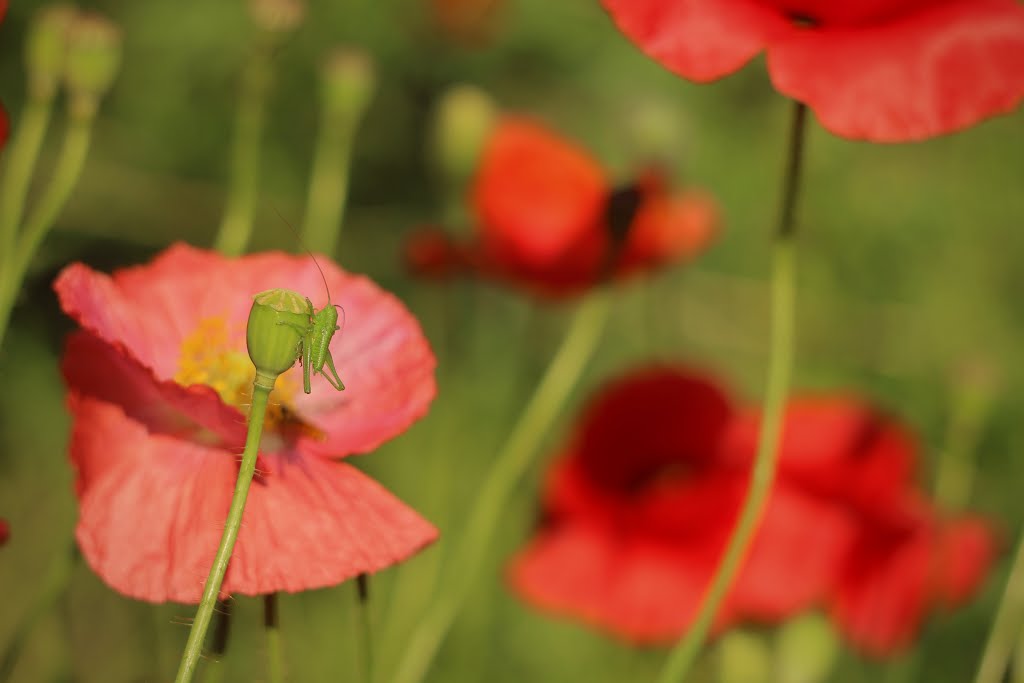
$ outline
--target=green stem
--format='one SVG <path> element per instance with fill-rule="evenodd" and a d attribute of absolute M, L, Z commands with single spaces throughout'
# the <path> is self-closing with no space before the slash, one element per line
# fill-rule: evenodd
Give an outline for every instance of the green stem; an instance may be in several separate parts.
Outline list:
<path fill-rule="evenodd" d="M 251 236 L 258 182 L 262 140 L 265 123 L 265 112 L 271 74 L 271 62 L 268 48 L 262 45 L 257 47 L 245 69 L 235 126 L 231 160 L 229 193 L 227 203 L 215 244 L 217 250 L 229 256 L 236 256 L 245 251 Z"/>
<path fill-rule="evenodd" d="M 78 558 L 77 550 L 73 545 L 69 553 L 61 552 L 50 569 L 41 594 L 25 616 L 18 624 L 0 660 L 0 683 L 9 680 L 19 656 L 28 638 L 40 620 L 52 611 L 57 601 L 66 591 Z"/>
<path fill-rule="evenodd" d="M 492 538 L 514 488 L 530 464 L 543 438 L 556 418 L 594 350 L 609 314 L 608 293 L 598 290 L 582 303 L 539 384 L 493 464 L 467 515 L 468 526 L 458 538 L 460 542 L 450 563 L 446 582 L 414 631 L 394 678 L 395 683 L 417 683 L 425 676 L 435 655 L 474 585 Z"/>
<path fill-rule="evenodd" d="M 974 683 L 1002 683 L 1009 659 L 1021 634 L 1021 627 L 1024 622 L 1024 529 L 1022 529 L 1017 545 L 1017 549 L 996 616 L 990 631 L 979 666 L 974 679 Z"/>
<path fill-rule="evenodd" d="M 264 596 L 264 623 L 268 652 L 268 670 L 270 683 L 284 683 L 284 669 L 283 654 L 278 616 L 277 593 L 269 593 Z"/>
<path fill-rule="evenodd" d="M 225 523 L 224 531 L 206 582 L 200 604 L 193 622 L 175 681 L 181 683 L 191 681 L 201 655 L 203 644 L 239 530 L 249 488 L 253 477 L 269 394 L 275 381 L 258 374 L 254 386 L 247 436 L 235 489 Z"/>
<path fill-rule="evenodd" d="M 81 174 L 87 155 L 91 138 L 93 117 L 71 117 L 54 174 L 38 203 L 28 217 L 12 254 L 6 261 L 7 269 L 0 292 L 0 346 L 3 340 L 16 297 L 25 273 L 35 253 L 67 202 Z"/>
<path fill-rule="evenodd" d="M 0 190 L 0 264 L 4 273 L 8 273 L 10 265 L 7 261 L 11 257 L 15 244 L 17 228 L 21 219 L 28 188 L 52 111 L 52 98 L 41 99 L 32 97 L 27 103 L 13 138 L 10 143 L 8 161 Z"/>
<path fill-rule="evenodd" d="M 357 575 L 355 583 L 359 606 L 362 655 L 363 679 L 364 683 L 372 683 L 374 676 L 373 632 L 371 611 L 370 606 L 369 577 L 366 573 Z"/>
<path fill-rule="evenodd" d="M 702 600 L 693 624 L 682 639 L 672 650 L 657 680 L 661 683 L 677 683 L 685 680 L 705 642 L 719 607 L 732 584 L 758 526 L 774 477 L 785 404 L 792 373 L 794 350 L 795 268 L 795 231 L 794 216 L 800 176 L 806 109 L 802 103 L 794 103 L 794 108 L 787 166 L 784 181 L 782 206 L 773 244 L 771 286 L 771 317 L 772 321 L 767 380 L 757 450 L 747 493 L 730 538 Z"/>
<path fill-rule="evenodd" d="M 322 114 L 321 128 L 317 141 L 308 194 L 306 213 L 302 234 L 304 243 L 311 250 L 333 256 L 341 233 L 348 191 L 352 150 L 357 122 L 351 116 L 334 114 L 325 110 Z"/>
<path fill-rule="evenodd" d="M 950 512 L 962 511 L 968 504 L 973 487 L 975 472 L 974 454 L 994 399 L 994 387 L 985 369 L 973 368 L 967 371 L 968 376 L 955 381 L 946 443 L 938 465 L 935 480 L 935 498 L 940 507 Z"/>
<path fill-rule="evenodd" d="M 232 614 L 232 601 L 226 600 L 217 602 L 216 613 L 216 623 L 214 627 L 213 640 L 209 652 L 209 664 L 204 668 L 203 677 L 204 683 L 221 683 L 225 678 L 225 667 L 222 661 L 226 651 L 230 635 Z"/>

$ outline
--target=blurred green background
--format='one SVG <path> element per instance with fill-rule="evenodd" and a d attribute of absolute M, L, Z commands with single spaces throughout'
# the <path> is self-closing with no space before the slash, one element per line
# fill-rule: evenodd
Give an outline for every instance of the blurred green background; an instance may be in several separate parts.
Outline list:
<path fill-rule="evenodd" d="M 538 302 L 495 285 L 466 282 L 445 286 L 415 282 L 401 268 L 401 243 L 412 227 L 436 219 L 442 205 L 426 154 L 430 108 L 447 86 L 468 81 L 488 90 L 505 110 L 531 113 L 582 143 L 622 179 L 650 154 L 644 123 L 653 110 L 675 124 L 674 144 L 659 154 L 672 161 L 678 178 L 712 190 L 721 202 L 726 229 L 714 247 L 693 265 L 616 289 L 612 321 L 570 404 L 546 442 L 555 450 L 587 394 L 612 375 L 638 363 L 666 360 L 712 368 L 748 400 L 760 395 L 766 343 L 767 236 L 775 215 L 788 106 L 770 87 L 761 60 L 714 86 L 697 86 L 675 78 L 644 57 L 617 33 L 595 0 L 509 0 L 500 4 L 489 36 L 466 46 L 438 28 L 429 0 L 311 2 L 306 22 L 276 55 L 253 249 L 297 247 L 273 209 L 301 217 L 318 117 L 317 64 L 328 48 L 345 43 L 366 49 L 377 62 L 378 90 L 356 145 L 350 206 L 337 258 L 347 269 L 366 273 L 401 297 L 420 319 L 439 354 L 439 394 L 427 419 L 374 454 L 352 459 L 451 536 L 459 531 L 473 493 L 560 337 L 571 305 Z M 947 441 L 951 414 L 977 366 L 987 368 L 998 391 L 979 443 L 972 506 L 998 522 L 1008 551 L 1022 518 L 1024 323 L 1024 113 L 1019 112 L 928 143 L 885 146 L 844 141 L 812 124 L 802 201 L 798 387 L 863 393 L 914 426 L 922 441 L 921 481 L 928 487 Z M 0 516 L 10 521 L 13 538 L 0 552 L 0 648 L 40 593 L 49 567 L 66 550 L 75 519 L 58 357 L 69 325 L 48 286 L 59 267 L 76 258 L 105 269 L 145 260 L 176 239 L 209 246 L 221 216 L 238 82 L 252 33 L 243 2 L 108 1 L 84 6 L 112 17 L 125 29 L 125 63 L 115 88 L 103 105 L 85 175 L 33 266 L 0 356 Z M 652 681 L 665 654 L 659 649 L 633 649 L 577 624 L 536 613 L 506 591 L 502 565 L 534 524 L 542 456 L 504 515 L 483 578 L 440 654 L 429 681 Z M 67 594 L 32 634 L 13 677 L 17 681 L 163 681 L 173 676 L 192 607 L 146 605 L 121 598 L 79 564 Z M 952 615 L 931 620 L 914 651 L 887 662 L 868 662 L 843 653 L 834 681 L 968 681 L 979 656 L 1009 559 L 1006 551 L 976 602 Z M 346 585 L 283 598 L 281 615 L 290 681 L 357 681 L 354 590 Z M 446 538 L 420 556 L 373 579 L 381 680 L 386 678 L 443 570 Z M 240 598 L 224 668 L 229 680 L 252 681 L 265 678 L 259 600 Z M 0 96 L 16 124 L 25 91 L 21 60 L 24 29 L 37 3 L 18 2 L 0 27 Z M 40 163 L 44 178 L 60 139 L 57 116 Z"/>

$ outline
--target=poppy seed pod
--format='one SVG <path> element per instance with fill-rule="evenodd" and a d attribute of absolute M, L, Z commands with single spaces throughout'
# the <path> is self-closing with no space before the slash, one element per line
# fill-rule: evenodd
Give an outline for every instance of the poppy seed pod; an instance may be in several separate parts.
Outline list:
<path fill-rule="evenodd" d="M 44 7 L 36 14 L 30 25 L 25 48 L 25 57 L 31 97 L 37 100 L 48 100 L 53 97 L 64 67 L 68 32 L 77 15 L 77 11 L 73 6 L 61 4 Z"/>
<path fill-rule="evenodd" d="M 337 48 L 328 55 L 324 62 L 321 70 L 323 103 L 325 114 L 329 116 L 337 116 L 354 122 L 360 119 L 370 103 L 375 87 L 375 73 L 373 61 L 365 52 L 351 48 Z"/>
<path fill-rule="evenodd" d="M 272 388 L 277 376 L 291 368 L 299 357 L 302 338 L 299 330 L 309 326 L 310 307 L 306 299 L 293 291 L 282 289 L 271 289 L 255 295 L 248 320 L 246 337 L 249 356 L 257 370 L 256 383 L 265 388 Z"/>
<path fill-rule="evenodd" d="M 88 118 L 94 115 L 100 98 L 111 88 L 120 66 L 122 51 L 122 38 L 120 30 L 114 23 L 98 15 L 80 15 L 69 28 L 68 34 L 67 57 L 65 65 L 65 79 L 72 96 L 72 115 L 78 118 Z"/>

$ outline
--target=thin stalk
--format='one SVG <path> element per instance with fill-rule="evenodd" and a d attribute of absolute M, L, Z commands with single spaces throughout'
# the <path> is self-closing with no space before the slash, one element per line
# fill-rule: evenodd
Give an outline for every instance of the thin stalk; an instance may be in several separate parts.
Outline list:
<path fill-rule="evenodd" d="M 13 252 L 17 228 L 21 220 L 28 188 L 52 111 L 52 99 L 35 97 L 28 100 L 9 147 L 9 155 L 0 189 L 0 261 L 4 273 L 9 273 L 7 260 Z"/>
<path fill-rule="evenodd" d="M 181 683 L 191 682 L 202 652 L 202 647 L 239 530 L 249 488 L 254 474 L 258 450 L 269 396 L 272 386 L 264 386 L 259 375 L 254 385 L 247 437 L 235 489 L 225 523 L 224 531 L 206 582 L 200 604 L 193 622 L 175 681 Z"/>
<path fill-rule="evenodd" d="M 394 683 L 416 683 L 422 680 L 477 579 L 492 538 L 514 488 L 530 464 L 543 438 L 556 418 L 596 347 L 609 313 L 609 294 L 599 290 L 582 303 L 540 382 L 492 466 L 467 515 L 468 527 L 457 537 L 460 541 L 450 563 L 446 582 L 414 631 L 394 678 Z"/>
<path fill-rule="evenodd" d="M 1024 623 L 1024 529 L 1022 529 L 1012 567 L 975 676 L 974 683 L 1002 683 L 1010 658 L 1021 634 L 1021 628 Z"/>
<path fill-rule="evenodd" d="M 951 409 L 945 447 L 939 461 L 935 479 L 935 496 L 939 506 L 950 512 L 960 511 L 967 506 L 972 492 L 975 475 L 975 459 L 976 447 L 983 434 L 983 429 L 993 403 L 995 388 L 986 370 L 981 368 L 972 368 L 967 371 L 967 377 L 955 381 L 952 393 Z"/>
<path fill-rule="evenodd" d="M 270 683 L 284 683 L 284 668 L 283 653 L 278 615 L 277 596 L 276 592 L 264 595 L 264 625 L 268 651 L 268 673 Z"/>
<path fill-rule="evenodd" d="M 0 346 L 5 334 L 11 312 L 25 273 L 35 253 L 67 202 L 80 176 L 87 156 L 91 138 L 93 117 L 73 117 L 69 121 L 63 144 L 54 174 L 38 203 L 28 217 L 11 256 L 6 261 L 5 273 L 0 291 Z"/>
<path fill-rule="evenodd" d="M 225 680 L 225 668 L 222 660 L 225 655 L 230 635 L 232 615 L 232 602 L 228 600 L 218 601 L 215 611 L 216 619 L 211 646 L 209 650 L 209 663 L 204 669 L 202 679 L 205 683 L 220 683 Z"/>
<path fill-rule="evenodd" d="M 373 633 L 371 611 L 370 606 L 369 577 L 366 573 L 357 575 L 355 583 L 359 607 L 362 654 L 362 680 L 366 683 L 373 683 L 375 669 L 373 647 Z"/>
<path fill-rule="evenodd" d="M 246 67 L 241 90 L 232 146 L 228 200 L 215 244 L 217 250 L 229 256 L 236 256 L 245 251 L 251 236 L 258 182 L 261 153 L 261 145 L 265 123 L 265 111 L 271 73 L 271 64 L 269 48 L 261 45 L 254 50 L 253 55 Z"/>
<path fill-rule="evenodd" d="M 308 194 L 305 219 L 302 233 L 303 241 L 309 249 L 333 256 L 341 233 L 348 192 L 351 159 L 356 123 L 352 116 L 337 116 L 324 111 L 316 147 Z"/>
<path fill-rule="evenodd" d="M 51 567 L 39 597 L 22 620 L 18 623 L 17 627 L 0 659 L 0 683 L 8 681 L 24 645 L 40 620 L 52 611 L 59 598 L 66 592 L 74 568 L 78 558 L 77 549 L 73 547 L 69 553 L 62 552 Z"/>
<path fill-rule="evenodd" d="M 678 683 L 686 679 L 706 639 L 718 610 L 736 576 L 756 531 L 774 478 L 785 404 L 793 369 L 795 313 L 795 230 L 794 217 L 800 177 L 806 114 L 805 105 L 794 103 L 788 159 L 785 173 L 781 211 L 772 252 L 771 297 L 771 332 L 767 378 L 757 450 L 747 493 L 732 533 L 709 585 L 704 594 L 694 622 L 686 634 L 672 650 L 657 680 L 661 683 Z"/>

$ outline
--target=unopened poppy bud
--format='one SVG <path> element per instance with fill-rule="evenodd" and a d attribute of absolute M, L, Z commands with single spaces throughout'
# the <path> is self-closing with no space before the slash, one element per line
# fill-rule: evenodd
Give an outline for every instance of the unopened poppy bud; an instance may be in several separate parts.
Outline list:
<path fill-rule="evenodd" d="M 432 146 L 432 155 L 438 169 L 451 183 L 463 183 L 474 173 L 484 146 L 497 119 L 497 110 L 491 98 L 481 89 L 471 85 L 456 85 L 447 90 L 442 96 L 436 106 L 433 125 Z"/>
<path fill-rule="evenodd" d="M 375 88 L 375 72 L 372 60 L 365 52 L 351 48 L 338 48 L 331 52 L 324 62 L 322 67 L 323 101 L 325 112 L 330 116 L 340 116 L 354 122 L 358 120 L 367 109 Z"/>
<path fill-rule="evenodd" d="M 665 102 L 649 99 L 639 101 L 632 104 L 625 118 L 626 129 L 633 152 L 637 159 L 645 163 L 653 161 L 675 167 L 686 155 L 686 150 L 689 137 L 685 117 L 675 108 Z"/>
<path fill-rule="evenodd" d="M 306 298 L 292 291 L 283 289 L 271 289 L 255 295 L 247 326 L 247 347 L 249 355 L 257 371 L 256 384 L 270 390 L 278 376 L 292 367 L 298 358 L 301 350 L 302 330 L 308 328 L 310 321 L 310 307 Z"/>
<path fill-rule="evenodd" d="M 776 658 L 778 669 L 778 680 L 788 683 L 820 683 L 830 679 L 839 653 L 838 642 L 835 632 L 824 615 L 812 613 L 792 619 L 782 626 L 778 634 Z"/>
<path fill-rule="evenodd" d="M 30 95 L 33 99 L 46 101 L 52 99 L 64 69 L 67 46 L 68 31 L 77 16 L 77 10 L 71 5 L 60 4 L 44 7 L 36 13 L 29 27 L 26 39 L 25 56 Z"/>
<path fill-rule="evenodd" d="M 771 677 L 772 666 L 769 649 L 761 637 L 752 633 L 738 630 L 733 630 L 724 635 L 720 640 L 718 648 L 719 674 L 717 680 L 723 683 L 767 683 Z"/>
<path fill-rule="evenodd" d="M 303 22 L 306 11 L 306 4 L 300 0 L 249 0 L 249 13 L 255 25 L 262 30 L 272 34 L 281 34 L 293 32 Z"/>
<path fill-rule="evenodd" d="M 68 31 L 67 58 L 65 66 L 65 80 L 71 95 L 71 112 L 74 117 L 89 118 L 94 115 L 100 98 L 111 88 L 120 66 L 122 51 L 122 38 L 120 29 L 112 22 L 102 16 L 92 14 L 77 16 Z"/>

